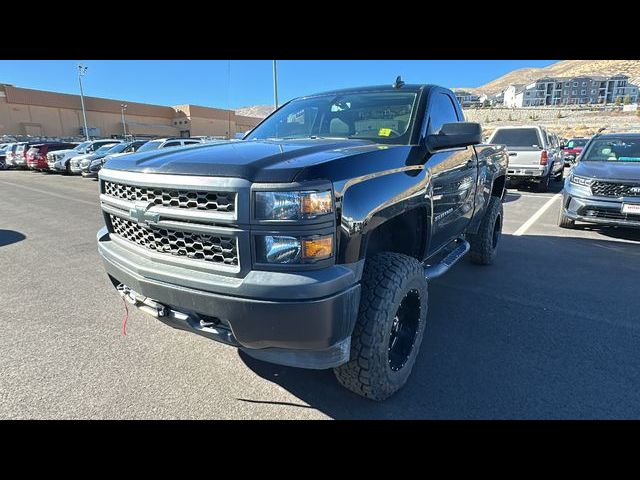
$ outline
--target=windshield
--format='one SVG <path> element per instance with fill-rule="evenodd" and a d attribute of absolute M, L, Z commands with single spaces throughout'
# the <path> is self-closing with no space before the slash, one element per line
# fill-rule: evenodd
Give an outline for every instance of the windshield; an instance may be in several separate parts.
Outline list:
<path fill-rule="evenodd" d="M 566 148 L 571 149 L 573 149 L 577 147 L 583 147 L 587 144 L 587 139 L 572 139 L 567 143 Z"/>
<path fill-rule="evenodd" d="M 159 147 L 163 142 L 160 140 L 156 141 L 150 141 L 141 146 L 137 151 L 137 152 L 141 152 L 158 149 Z"/>
<path fill-rule="evenodd" d="M 108 144 L 98 148 L 95 152 L 95 154 L 104 154 L 111 150 L 113 147 L 114 149 L 114 144 Z"/>
<path fill-rule="evenodd" d="M 89 141 L 85 142 L 83 142 L 72 149 L 78 151 L 83 151 L 92 143 Z"/>
<path fill-rule="evenodd" d="M 529 147 L 540 146 L 540 142 L 537 129 L 531 128 L 511 128 L 507 129 L 498 129 L 490 142 L 494 144 L 503 144 L 509 147 Z"/>
<path fill-rule="evenodd" d="M 268 139 L 289 139 L 312 138 L 346 138 L 369 139 L 382 143 L 401 144 L 409 144 L 409 127 L 416 105 L 417 94 L 412 92 L 374 92 L 319 96 L 291 101 L 276 112 L 253 130 L 245 140 Z"/>
<path fill-rule="evenodd" d="M 592 141 L 587 151 L 583 155 L 581 161 L 631 162 L 636 163 L 640 163 L 640 137 L 631 139 L 601 139 Z"/>
<path fill-rule="evenodd" d="M 119 144 L 112 145 L 109 147 L 108 152 L 109 154 L 120 153 L 129 147 L 132 144 L 126 143 L 117 143 Z"/>

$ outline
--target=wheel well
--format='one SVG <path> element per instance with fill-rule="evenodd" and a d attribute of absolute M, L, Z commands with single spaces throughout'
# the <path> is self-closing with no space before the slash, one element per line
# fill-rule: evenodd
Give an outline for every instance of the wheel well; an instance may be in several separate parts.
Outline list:
<path fill-rule="evenodd" d="M 401 253 L 421 260 L 425 245 L 425 235 L 428 228 L 427 215 L 423 208 L 416 208 L 392 218 L 379 226 L 369 234 L 366 249 L 366 257 L 370 257 L 381 252 L 390 252 Z"/>
<path fill-rule="evenodd" d="M 505 188 L 506 177 L 504 176 L 500 176 L 495 179 L 494 180 L 491 195 L 496 197 L 501 198 L 504 196 Z"/>

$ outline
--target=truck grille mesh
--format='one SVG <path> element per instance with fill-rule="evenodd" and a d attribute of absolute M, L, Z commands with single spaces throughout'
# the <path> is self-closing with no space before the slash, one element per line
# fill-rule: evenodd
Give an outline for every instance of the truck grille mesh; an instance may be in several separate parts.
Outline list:
<path fill-rule="evenodd" d="M 142 226 L 129 220 L 110 214 L 110 218 L 114 233 L 125 239 L 151 250 L 178 256 L 219 264 L 238 266 L 237 242 L 235 238 L 217 235 L 177 231 L 155 227 Z"/>
<path fill-rule="evenodd" d="M 598 196 L 615 197 L 640 196 L 640 193 L 631 192 L 632 188 L 640 187 L 640 185 L 634 185 L 597 181 L 592 184 L 591 188 L 593 194 Z"/>
<path fill-rule="evenodd" d="M 224 212 L 233 212 L 235 208 L 235 193 L 229 192 L 219 192 L 184 190 L 161 188 L 142 187 L 117 183 L 109 181 L 104 181 L 104 190 L 106 195 L 121 199 L 132 201 L 143 201 L 152 202 L 156 205 L 186 209 L 209 210 Z"/>

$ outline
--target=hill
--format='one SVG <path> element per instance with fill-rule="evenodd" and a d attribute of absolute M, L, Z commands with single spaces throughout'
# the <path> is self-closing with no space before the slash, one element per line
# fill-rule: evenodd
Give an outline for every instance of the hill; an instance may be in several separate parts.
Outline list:
<path fill-rule="evenodd" d="M 638 85 L 640 81 L 640 60 L 563 60 L 543 68 L 529 68 L 514 70 L 480 87 L 469 89 L 477 93 L 490 95 L 501 92 L 511 84 L 525 84 L 545 76 L 560 76 L 567 77 L 585 75 L 613 75 L 619 73 L 628 74 L 631 83 Z"/>
<path fill-rule="evenodd" d="M 235 110 L 235 114 L 239 115 L 253 117 L 263 118 L 270 114 L 274 109 L 273 105 L 254 105 L 240 108 Z"/>

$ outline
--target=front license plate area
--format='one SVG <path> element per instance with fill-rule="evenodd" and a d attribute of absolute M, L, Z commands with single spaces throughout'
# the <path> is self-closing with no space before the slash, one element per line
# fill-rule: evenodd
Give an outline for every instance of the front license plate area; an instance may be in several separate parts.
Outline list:
<path fill-rule="evenodd" d="M 640 204 L 623 204 L 622 207 L 622 213 L 628 214 L 639 215 L 640 215 Z"/>

